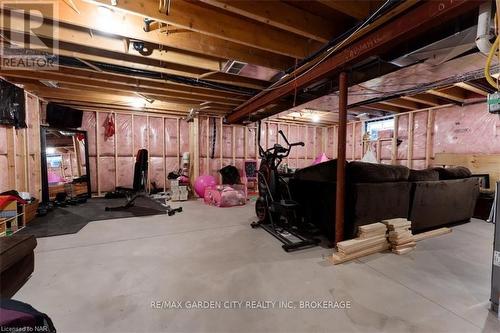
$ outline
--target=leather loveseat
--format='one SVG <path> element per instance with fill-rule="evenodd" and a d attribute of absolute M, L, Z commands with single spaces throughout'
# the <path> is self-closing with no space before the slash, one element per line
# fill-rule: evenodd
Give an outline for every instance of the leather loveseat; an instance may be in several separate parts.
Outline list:
<path fill-rule="evenodd" d="M 478 179 L 470 177 L 470 171 L 464 168 L 422 170 L 424 171 L 411 170 L 407 167 L 367 163 L 354 161 L 346 164 L 346 198 L 344 231 L 346 239 L 354 237 L 358 226 L 376 222 L 385 219 L 401 217 L 407 218 L 413 222 L 413 229 L 417 232 L 447 224 L 469 220 L 472 216 L 474 207 L 479 191 Z M 333 239 L 335 218 L 336 184 L 336 159 L 299 170 L 290 182 L 292 197 L 301 204 L 303 216 L 312 223 L 316 224 L 329 239 Z"/>

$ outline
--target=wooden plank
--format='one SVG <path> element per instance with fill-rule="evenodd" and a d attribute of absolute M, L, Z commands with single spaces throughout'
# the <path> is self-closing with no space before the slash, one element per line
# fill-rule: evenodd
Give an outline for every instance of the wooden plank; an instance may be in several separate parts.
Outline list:
<path fill-rule="evenodd" d="M 433 121 L 434 111 L 432 110 L 428 110 L 427 117 L 426 134 L 426 138 L 425 159 L 425 167 L 428 168 L 430 164 L 432 145 L 433 147 L 432 137 L 433 139 Z"/>
<path fill-rule="evenodd" d="M 339 252 L 342 252 L 342 254 L 350 254 L 356 252 L 381 244 L 388 242 L 386 238 L 383 234 L 382 236 L 374 237 L 363 239 L 353 239 L 346 241 L 344 241 L 337 243 L 337 248 Z"/>
<path fill-rule="evenodd" d="M 6 130 L 7 134 L 7 151 L 8 173 L 8 184 L 11 189 L 17 189 L 18 187 L 17 179 L 16 174 L 16 154 L 17 156 L 15 141 L 15 131 L 14 127 L 9 126 Z"/>
<path fill-rule="evenodd" d="M 362 251 L 347 255 L 341 255 L 338 253 L 334 253 L 330 259 L 330 260 L 334 265 L 342 263 L 356 259 L 373 254 L 384 251 L 388 250 L 390 247 L 389 243 L 384 243 L 386 244 L 377 245 Z"/>
<path fill-rule="evenodd" d="M 100 180 L 99 163 L 100 156 L 99 133 L 99 128 L 100 124 L 99 117 L 99 112 L 95 112 L 96 122 L 95 134 L 96 142 L 96 171 L 95 169 L 96 175 L 96 179 L 97 193 L 99 197 L 102 195 L 101 192 Z"/>
<path fill-rule="evenodd" d="M 117 127 L 117 123 L 116 112 L 113 112 L 113 118 L 115 129 L 115 133 L 113 138 L 114 142 L 114 157 L 115 177 L 115 188 L 119 186 L 118 181 L 118 149 L 117 145 L 118 141 L 118 136 L 120 131 Z"/>
<path fill-rule="evenodd" d="M 489 174 L 490 178 L 490 184 L 492 185 L 499 181 L 500 181 L 500 154 L 463 154 L 441 153 L 436 153 L 432 165 L 459 166 L 463 166 L 469 168 L 473 174 Z"/>
<path fill-rule="evenodd" d="M 166 163 L 166 134 L 165 136 L 166 127 L 165 125 L 166 119 L 164 116 L 162 119 L 162 138 L 163 136 L 162 145 L 162 158 L 164 173 L 164 182 L 163 191 L 166 192 L 167 188 L 168 173 Z"/>
<path fill-rule="evenodd" d="M 407 158 L 407 167 L 411 169 L 413 165 L 413 151 L 414 131 L 414 113 L 410 112 L 408 115 L 408 137 Z"/>
<path fill-rule="evenodd" d="M 128 1 L 118 2 L 116 6 L 110 6 L 108 0 L 95 0 L 91 2 L 110 7 L 115 10 L 119 9 L 145 17 L 210 36 L 275 53 L 296 58 L 303 58 L 321 46 L 319 42 L 308 42 L 307 39 L 284 31 L 268 27 L 254 21 L 242 19 L 234 15 L 185 1 L 175 1 L 171 2 L 168 16 L 158 12 L 158 2 L 154 0 Z"/>
<path fill-rule="evenodd" d="M 333 22 L 282 2 L 276 1 L 260 1 L 257 5 L 251 1 L 217 0 L 202 0 L 200 1 L 235 14 L 241 15 L 265 24 L 309 38 L 325 43 L 332 39 L 335 36 L 343 32 L 339 28 L 348 22 L 340 17 L 332 24 Z"/>
<path fill-rule="evenodd" d="M 391 163 L 392 165 L 396 165 L 398 152 L 398 144 L 397 144 L 399 128 L 399 117 L 395 115 L 394 120 L 394 126 L 392 142 L 391 157 Z"/>
<path fill-rule="evenodd" d="M 322 4 L 331 8 L 337 11 L 360 20 L 367 18 L 373 8 L 370 1 L 358 1 L 336 0 L 317 0 Z"/>
<path fill-rule="evenodd" d="M 93 4 L 79 1 L 78 6 L 81 14 L 78 14 L 66 6 L 60 6 L 56 17 L 51 10 L 42 7 L 38 8 L 44 18 L 51 18 L 64 23 L 78 26 L 108 34 L 112 34 L 123 39 L 138 40 L 158 45 L 166 51 L 181 50 L 203 55 L 225 59 L 233 59 L 262 66 L 283 70 L 292 66 L 294 62 L 293 58 L 247 46 L 195 32 L 187 32 L 166 34 L 160 31 L 146 32 L 143 28 L 144 22 L 142 17 L 133 14 L 120 11 L 114 11 L 106 14 L 113 23 L 102 26 L 96 26 L 95 21 L 88 18 L 103 16 L 100 9 Z M 33 11 L 30 15 L 39 15 Z"/>
<path fill-rule="evenodd" d="M 434 230 L 417 234 L 413 236 L 414 241 L 416 242 L 430 238 L 439 236 L 453 232 L 451 228 L 444 227 Z"/>

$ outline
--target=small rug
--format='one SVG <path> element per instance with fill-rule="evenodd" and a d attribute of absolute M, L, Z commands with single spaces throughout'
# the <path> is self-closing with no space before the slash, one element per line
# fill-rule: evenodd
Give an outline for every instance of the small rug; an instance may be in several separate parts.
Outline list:
<path fill-rule="evenodd" d="M 15 234 L 24 235 L 31 234 L 38 238 L 55 236 L 78 233 L 84 226 L 91 222 L 115 219 L 166 214 L 166 210 L 159 202 L 146 198 L 141 197 L 136 199 L 134 206 L 125 210 L 117 211 L 105 211 L 105 207 L 116 207 L 124 205 L 125 199 L 115 199 L 95 198 L 89 199 L 86 203 L 78 205 L 65 207 L 58 207 L 43 217 L 38 217 L 32 221 L 23 229 Z"/>

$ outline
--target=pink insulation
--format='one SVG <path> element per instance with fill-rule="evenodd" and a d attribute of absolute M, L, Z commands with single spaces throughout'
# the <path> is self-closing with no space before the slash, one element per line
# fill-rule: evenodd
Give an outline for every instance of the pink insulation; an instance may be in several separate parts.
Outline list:
<path fill-rule="evenodd" d="M 2 125 L 0 125 L 0 155 L 6 155 L 7 153 L 7 127 Z M 2 169 L 5 170 L 7 169 Z"/>
<path fill-rule="evenodd" d="M 323 149 L 323 141 L 322 128 L 318 127 L 316 127 L 315 130 L 315 156 L 316 158 L 319 154 L 324 152 Z"/>
<path fill-rule="evenodd" d="M 239 126 L 235 126 L 234 128 L 233 126 L 235 133 L 235 143 L 234 141 L 235 149 L 235 157 L 238 158 L 244 158 L 245 156 L 245 133 L 246 127 Z"/>
<path fill-rule="evenodd" d="M 117 142 L 118 156 L 127 156 L 136 154 L 133 149 L 132 121 L 132 116 L 127 114 L 117 114 L 115 122 L 116 136 Z"/>
<path fill-rule="evenodd" d="M 166 156 L 171 157 L 177 157 L 178 153 L 178 142 L 177 123 L 177 119 L 167 118 L 165 121 L 165 148 Z"/>
<path fill-rule="evenodd" d="M 355 123 L 354 136 L 354 151 L 355 149 L 354 156 L 355 160 L 359 160 L 362 158 L 363 154 L 362 150 L 363 148 L 362 134 L 363 128 L 362 129 L 363 125 L 360 121 Z"/>
<path fill-rule="evenodd" d="M 134 156 L 139 149 L 147 149 L 148 143 L 148 120 L 146 116 L 134 116 L 133 120 L 134 124 L 133 132 L 134 140 Z"/>
<path fill-rule="evenodd" d="M 155 117 L 149 117 L 149 153 L 151 157 L 163 157 L 164 134 L 163 131 L 163 118 Z"/>
<path fill-rule="evenodd" d="M 189 152 L 189 144 L 190 140 L 189 135 L 189 125 L 185 120 L 181 119 L 179 124 L 180 128 L 180 149 L 181 157 L 183 152 Z"/>
<path fill-rule="evenodd" d="M 232 152 L 233 148 L 232 136 L 233 132 L 232 130 L 233 126 L 223 126 L 222 147 L 223 157 L 226 158 L 232 158 L 233 154 Z"/>
<path fill-rule="evenodd" d="M 307 158 L 313 160 L 316 156 L 315 137 L 316 136 L 314 127 L 308 127 L 306 128 L 307 132 L 307 141 L 305 142 L 306 146 L 307 154 Z"/>
<path fill-rule="evenodd" d="M 98 164 L 99 172 L 99 190 L 103 192 L 112 191 L 115 189 L 115 162 L 114 157 L 102 157 L 102 155 L 99 159 L 99 166 Z"/>
<path fill-rule="evenodd" d="M 426 146 L 427 126 L 427 122 L 428 112 L 419 112 L 414 114 L 413 131 L 413 160 L 423 160 L 425 165 Z M 415 161 L 414 161 L 412 166 L 415 166 Z"/>
<path fill-rule="evenodd" d="M 247 158 L 252 159 L 253 159 L 257 158 L 258 152 L 257 153 L 256 142 L 256 132 L 255 128 L 247 127 L 246 126 L 245 130 L 247 133 Z"/>
<path fill-rule="evenodd" d="M 392 141 L 381 141 L 380 144 L 380 150 L 381 160 L 387 160 L 390 162 L 392 158 Z"/>
<path fill-rule="evenodd" d="M 157 187 L 161 189 L 163 189 L 163 188 L 165 181 L 165 177 L 164 162 L 163 157 L 150 157 L 149 168 L 149 178 L 151 183 L 155 182 Z"/>
<path fill-rule="evenodd" d="M 337 154 L 337 150 L 336 141 L 337 141 L 336 134 L 336 127 L 328 127 L 327 132 L 327 140 L 326 153 L 328 158 L 332 159 L 336 158 Z"/>
<path fill-rule="evenodd" d="M 115 150 L 115 136 L 107 138 L 105 136 L 105 125 L 107 122 L 107 117 L 113 117 L 113 113 L 107 113 L 103 112 L 98 114 L 97 138 L 99 147 L 99 156 L 114 156 Z"/>
<path fill-rule="evenodd" d="M 462 108 L 458 107 L 452 107 L 439 110 L 435 114 L 433 149 L 433 153 L 453 153 L 458 154 L 463 153 L 492 154 L 496 154 L 500 153 L 500 119 L 498 115 L 488 113 L 485 104 L 482 103 Z"/>
<path fill-rule="evenodd" d="M 7 155 L 0 155 L 0 170 L 4 170 L 0 173 L 0 189 L 2 192 L 10 189 L 10 185 L 8 179 L 8 172 L 5 171 L 8 170 L 8 159 Z"/>
<path fill-rule="evenodd" d="M 135 157 L 129 156 L 131 157 L 118 157 L 117 163 L 117 167 L 118 185 L 123 187 L 132 188 L 133 186 L 133 170 L 135 161 Z"/>
<path fill-rule="evenodd" d="M 291 142 L 296 142 L 300 141 L 298 131 L 298 126 L 294 125 L 290 125 L 289 135 L 288 136 L 288 140 Z M 289 156 L 291 160 L 297 158 L 298 154 L 298 149 L 292 149 L 292 150 Z M 294 147 L 297 148 L 299 147 Z"/>
<path fill-rule="evenodd" d="M 268 147 L 273 147 L 277 142 L 278 144 L 278 125 L 275 123 L 268 123 L 267 130 L 268 128 L 267 137 Z"/>
<path fill-rule="evenodd" d="M 199 122 L 199 132 L 200 130 L 199 137 L 199 143 L 198 141 L 199 147 L 200 157 L 206 157 L 207 155 L 207 146 L 208 140 L 207 142 L 208 126 L 209 118 L 207 117 L 200 117 Z M 204 170 L 201 168 L 201 164 L 200 166 L 200 170 Z"/>
<path fill-rule="evenodd" d="M 94 112 L 84 112 L 83 117 L 81 130 L 87 131 L 88 140 L 89 154 L 91 156 L 96 156 L 97 149 L 96 138 L 96 113 Z"/>
<path fill-rule="evenodd" d="M 409 117 L 407 113 L 398 117 L 398 139 L 402 142 L 398 145 L 397 158 L 399 160 L 405 160 L 405 163 L 401 165 L 406 165 L 407 154 L 408 150 L 408 121 Z"/>
<path fill-rule="evenodd" d="M 348 124 L 346 134 L 347 132 L 346 141 L 346 158 L 348 161 L 352 160 L 354 144 L 353 141 L 353 129 L 352 125 Z"/>

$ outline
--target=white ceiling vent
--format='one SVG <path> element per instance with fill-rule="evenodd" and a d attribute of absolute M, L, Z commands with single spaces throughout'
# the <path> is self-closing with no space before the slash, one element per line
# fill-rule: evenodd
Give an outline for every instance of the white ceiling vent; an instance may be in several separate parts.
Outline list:
<path fill-rule="evenodd" d="M 243 68 L 248 64 L 246 63 L 237 61 L 235 60 L 231 60 L 233 61 L 228 61 L 224 67 L 223 71 L 227 73 L 234 74 L 236 75 L 240 73 Z"/>
<path fill-rule="evenodd" d="M 58 82 L 49 80 L 39 80 L 41 83 L 48 87 L 53 88 L 58 88 Z"/>

